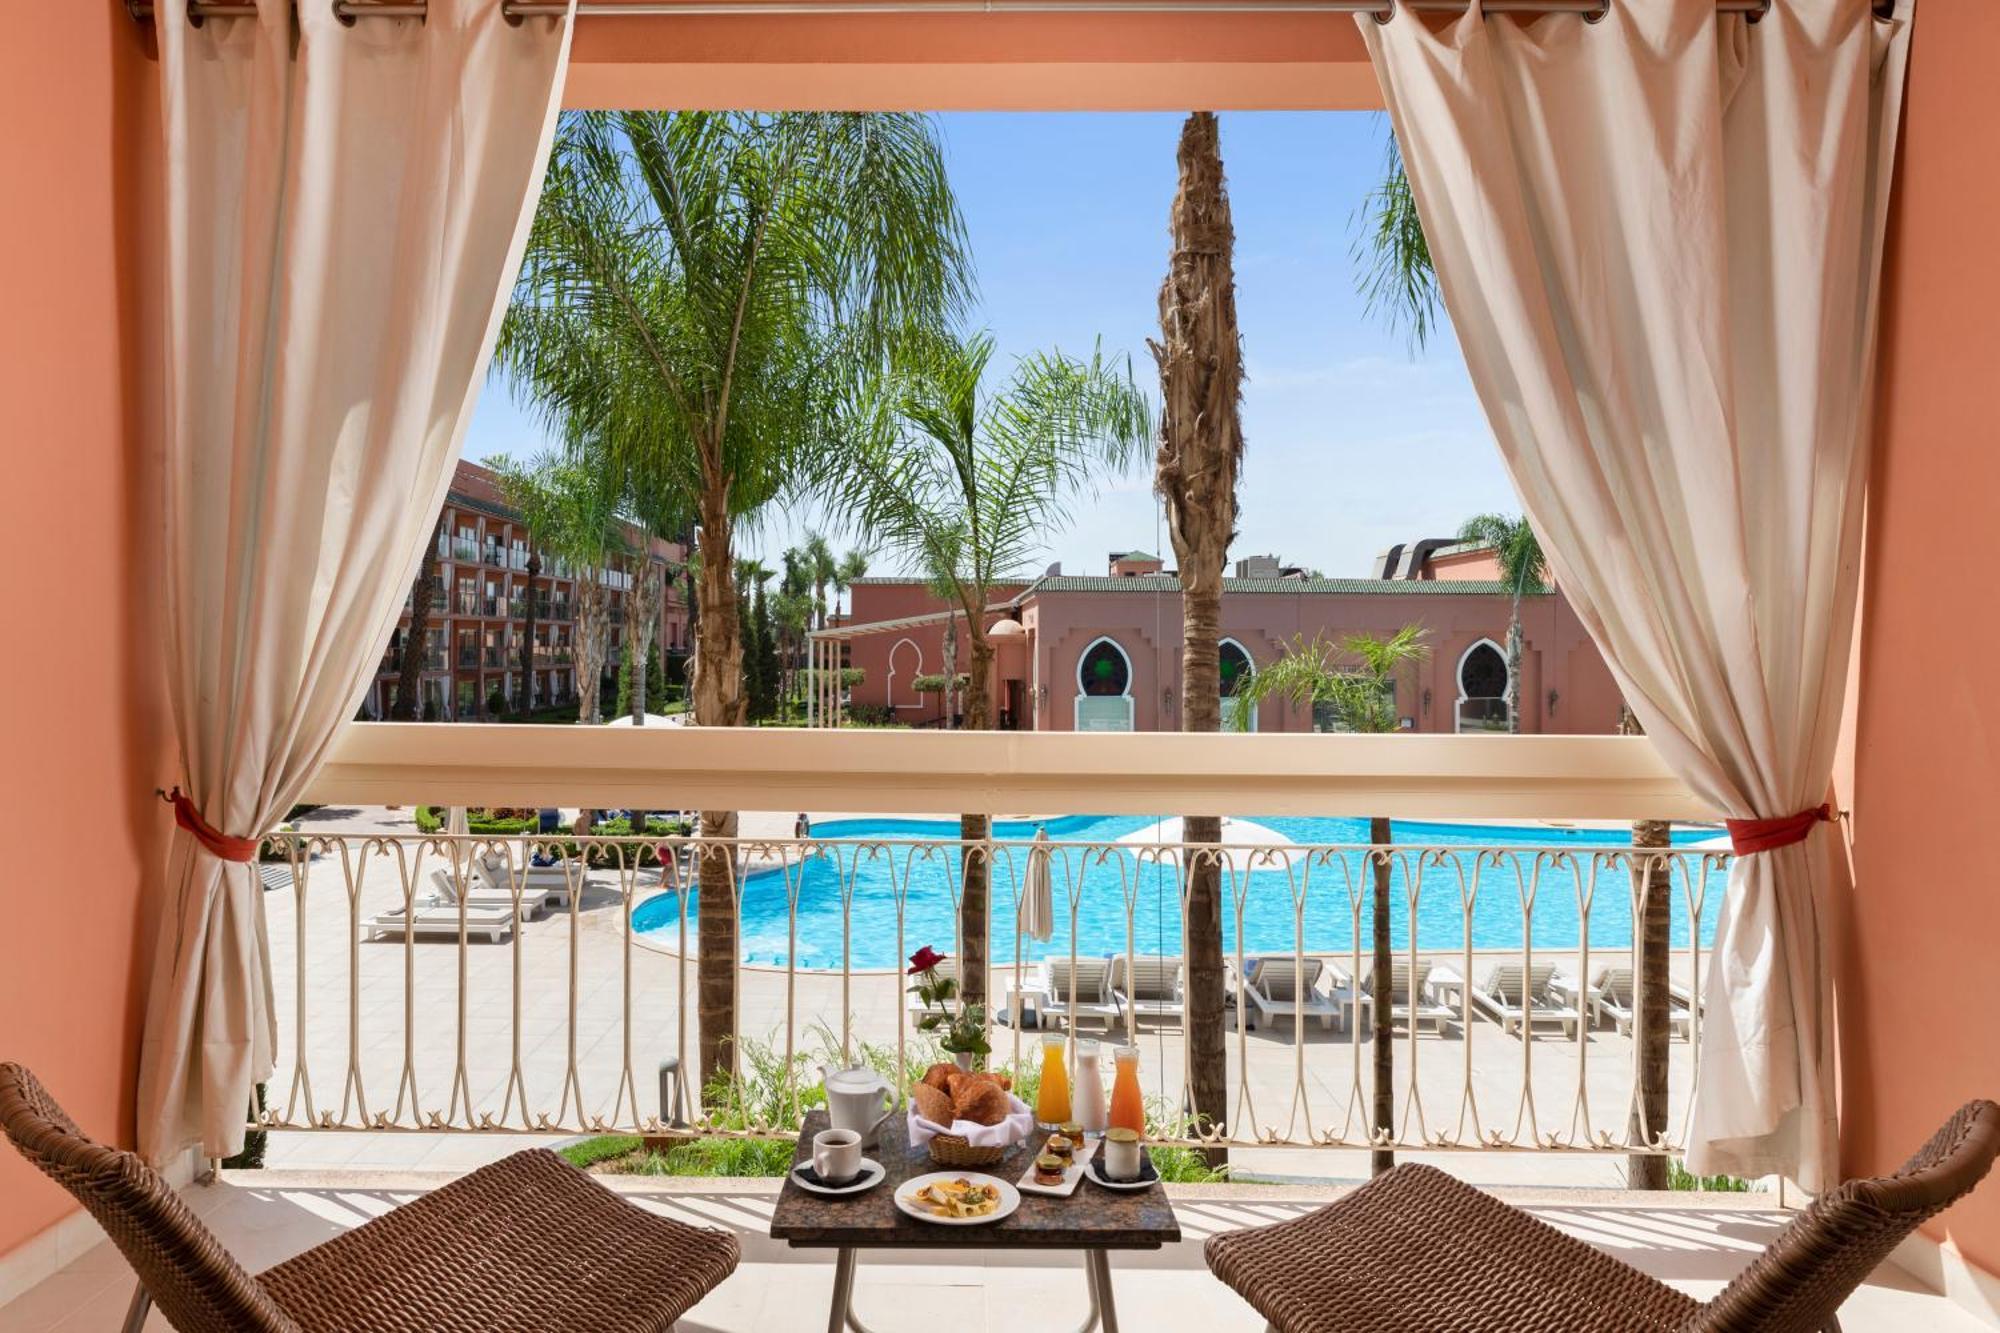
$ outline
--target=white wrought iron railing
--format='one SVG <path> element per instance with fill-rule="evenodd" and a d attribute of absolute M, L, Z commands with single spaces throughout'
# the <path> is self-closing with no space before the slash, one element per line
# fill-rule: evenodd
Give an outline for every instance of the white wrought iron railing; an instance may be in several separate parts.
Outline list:
<path fill-rule="evenodd" d="M 1394 1028 L 1396 1113 L 1387 1144 L 1403 1150 L 1613 1154 L 1677 1152 L 1695 1086 L 1706 948 L 1726 878 L 1727 852 L 1707 843 L 1650 851 L 1550 830 L 1547 846 L 1513 842 L 1495 829 L 1403 825 L 1390 845 L 1286 842 L 1277 819 L 1254 827 L 1263 841 L 1196 847 L 1168 839 L 1172 825 L 1057 838 L 1045 852 L 1055 925 L 1046 943 L 1021 931 L 1037 846 L 1017 835 L 972 842 L 907 835 L 762 839 L 286 833 L 269 841 L 266 904 L 281 1018 L 281 1060 L 263 1121 L 275 1129 L 781 1135 L 817 1080 L 817 1059 L 874 1059 L 903 1087 L 933 1054 L 908 1000 L 902 959 L 924 944 L 956 957 L 965 867 L 983 868 L 991 886 L 989 1025 L 995 1062 L 1028 1070 L 1036 1060 L 1034 1021 L 1064 1020 L 1138 1044 L 1164 1139 L 1261 1147 L 1371 1149 L 1371 927 L 1376 867 L 1389 870 L 1392 951 L 1415 977 Z M 1190 1104 L 1185 993 L 1172 979 L 1188 938 L 1184 889 L 1190 867 L 1211 861 L 1219 875 L 1227 981 L 1227 1114 L 1221 1126 L 1191 1126 L 1178 1113 Z M 718 866 L 737 933 L 735 1059 L 759 1065 L 772 1096 L 749 1118 L 700 1101 L 697 870 Z M 1673 1026 L 1667 1123 L 1643 1115 L 1639 1057 L 1618 1016 L 1636 1006 L 1617 970 L 1632 968 L 1634 938 L 1662 893 L 1668 895 Z M 663 1102 L 663 1063 L 687 1074 L 690 1114 Z M 1535 984 L 1528 1001 L 1507 988 L 1506 967 Z M 1097 974 L 1151 986 L 1096 989 Z"/>

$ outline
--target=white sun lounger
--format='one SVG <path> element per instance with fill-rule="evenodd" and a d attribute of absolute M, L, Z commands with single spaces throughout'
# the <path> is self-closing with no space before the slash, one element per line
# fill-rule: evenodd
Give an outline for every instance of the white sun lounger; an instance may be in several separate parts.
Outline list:
<path fill-rule="evenodd" d="M 1418 960 L 1413 970 L 1409 959 L 1393 959 L 1389 981 L 1391 1021 L 1419 1028 L 1428 1021 L 1442 1036 L 1447 1025 L 1458 1021 L 1462 1016 L 1459 1009 L 1443 1001 L 1428 981 L 1434 964 L 1427 960 Z M 1359 988 L 1362 994 L 1372 996 L 1372 972 Z"/>
<path fill-rule="evenodd" d="M 1581 1016 L 1576 1008 L 1550 997 L 1549 986 L 1556 972 L 1554 965 L 1536 965 L 1525 972 L 1520 964 L 1497 964 L 1489 971 L 1485 984 L 1468 987 L 1472 1003 L 1502 1025 L 1503 1033 L 1532 1037 L 1533 1026 L 1539 1023 L 1560 1024 L 1566 1037 L 1574 1037 L 1581 1026 Z"/>
<path fill-rule="evenodd" d="M 460 908 L 456 903 L 427 900 L 419 900 L 407 918 L 402 908 L 394 908 L 363 920 L 364 939 L 372 941 L 383 936 L 440 937 L 456 939 L 460 929 Z M 468 904 L 464 907 L 464 928 L 468 939 L 482 937 L 495 944 L 513 933 L 516 922 L 512 904 Z"/>
<path fill-rule="evenodd" d="M 1108 984 L 1115 1004 L 1123 1011 L 1129 1011 L 1136 1020 L 1150 1018 L 1178 1022 L 1184 1019 L 1184 963 L 1179 957 L 1148 955 L 1131 956 L 1117 955 L 1112 959 Z"/>
<path fill-rule="evenodd" d="M 1109 986 L 1110 962 L 1103 958 L 1078 958 L 1073 962 L 1067 955 L 1046 959 L 1039 967 L 1039 1020 L 1045 1026 L 1052 1020 L 1066 1021 L 1073 1029 L 1079 1021 L 1100 1020 L 1108 1033 L 1122 1015 L 1122 1010 L 1111 994 Z"/>
<path fill-rule="evenodd" d="M 1329 997 L 1318 989 L 1318 981 L 1327 968 L 1321 959 L 1308 957 L 1299 962 L 1290 955 L 1254 956 L 1244 959 L 1242 983 L 1238 990 L 1252 1010 L 1245 1016 L 1246 1027 L 1255 1029 L 1258 1019 L 1290 1018 L 1300 1014 L 1317 1018 L 1322 1028 L 1331 1029 L 1337 1019 L 1344 1019 L 1350 1007 L 1361 1002 L 1340 981 L 1336 981 L 1337 994 Z"/>
<path fill-rule="evenodd" d="M 1633 968 L 1626 966 L 1605 966 L 1598 971 L 1590 1001 L 1594 1017 L 1609 1018 L 1620 1035 L 1632 1035 L 1636 1018 L 1635 973 Z M 1669 1034 L 1691 1039 L 1693 1011 L 1685 990 L 1670 984 L 1668 988 L 1668 1014 Z"/>
<path fill-rule="evenodd" d="M 463 895 L 466 905 L 515 910 L 517 905 L 514 893 L 475 870 Z M 522 921 L 533 919 L 548 907 L 550 895 L 547 889 L 524 886 L 518 901 L 518 910 Z M 440 868 L 432 872 L 431 881 L 436 891 L 436 900 L 448 905 L 454 904 L 460 899 L 458 884 L 449 870 Z"/>
<path fill-rule="evenodd" d="M 501 857 L 486 857 L 475 862 L 476 871 L 487 887 L 497 895 L 506 895 L 511 900 L 510 879 L 520 879 L 524 909 L 531 900 L 546 908 L 560 910 L 569 908 L 571 888 L 568 869 L 561 863 L 543 866 L 518 861 L 511 865 Z M 579 874 L 579 887 L 587 887 L 587 879 Z"/>

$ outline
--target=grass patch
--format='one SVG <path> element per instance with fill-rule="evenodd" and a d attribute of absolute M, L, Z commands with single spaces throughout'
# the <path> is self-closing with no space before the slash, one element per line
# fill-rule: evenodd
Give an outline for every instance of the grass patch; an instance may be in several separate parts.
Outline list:
<path fill-rule="evenodd" d="M 574 1166 L 585 1169 L 603 1162 L 634 1154 L 643 1147 L 643 1139 L 632 1135 L 602 1135 L 558 1148 L 557 1153 Z"/>
<path fill-rule="evenodd" d="M 1698 1176 L 1686 1170 L 1680 1159 L 1669 1159 L 1669 1189 L 1675 1191 L 1728 1192 L 1734 1193 L 1753 1192 L 1755 1187 L 1748 1181 L 1726 1175 Z"/>

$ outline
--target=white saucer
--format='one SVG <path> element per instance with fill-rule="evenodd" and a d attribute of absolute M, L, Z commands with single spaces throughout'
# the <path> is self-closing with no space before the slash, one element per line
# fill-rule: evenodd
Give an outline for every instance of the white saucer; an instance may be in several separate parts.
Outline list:
<path fill-rule="evenodd" d="M 792 1181 L 801 1189 L 814 1194 L 829 1197 L 839 1197 L 861 1193 L 881 1182 L 886 1173 L 881 1164 L 871 1159 L 863 1159 L 860 1174 L 848 1184 L 836 1187 L 820 1183 L 815 1176 L 809 1177 L 812 1167 L 810 1161 L 797 1163 L 790 1174 Z"/>
<path fill-rule="evenodd" d="M 1103 1158 L 1101 1154 L 1090 1159 L 1084 1168 L 1084 1172 L 1095 1185 L 1112 1191 L 1133 1192 L 1149 1189 L 1160 1182 L 1160 1177 L 1149 1156 L 1142 1155 L 1141 1175 L 1130 1181 L 1113 1181 L 1102 1173 Z"/>

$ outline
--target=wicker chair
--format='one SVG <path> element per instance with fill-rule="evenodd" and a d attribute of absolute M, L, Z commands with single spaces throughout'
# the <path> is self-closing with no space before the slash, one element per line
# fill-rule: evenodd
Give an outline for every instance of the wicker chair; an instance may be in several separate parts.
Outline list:
<path fill-rule="evenodd" d="M 144 1290 L 181 1333 L 371 1333 L 378 1330 L 463 1330 L 467 1333 L 526 1333 L 530 1330 L 662 1331 L 732 1272 L 740 1252 L 735 1236 L 660 1218 L 609 1192 L 549 1151 L 524 1151 L 492 1164 L 253 1277 L 231 1256 L 162 1177 L 134 1154 L 102 1146 L 81 1133 L 25 1068 L 0 1062 L 0 1125 L 25 1157 L 77 1197 L 99 1221 L 139 1275 Z M 135 1301 L 134 1328 L 144 1315 L 143 1301 Z"/>
<path fill-rule="evenodd" d="M 1205 1246 L 1207 1265 L 1282 1333 L 1407 1333 L 1467 1329 L 1577 1333 L 1804 1333 L 1837 1328 L 1836 1312 L 1845 1299 L 1915 1227 L 1971 1190 L 2000 1153 L 2000 1105 L 1978 1100 L 1961 1109 L 1895 1176 L 1851 1181 L 1823 1194 L 1713 1299 L 1704 1304 L 1430 1167 L 1411 1164 L 1396 1167 L 1333 1204 L 1283 1224 L 1213 1236 Z"/>

